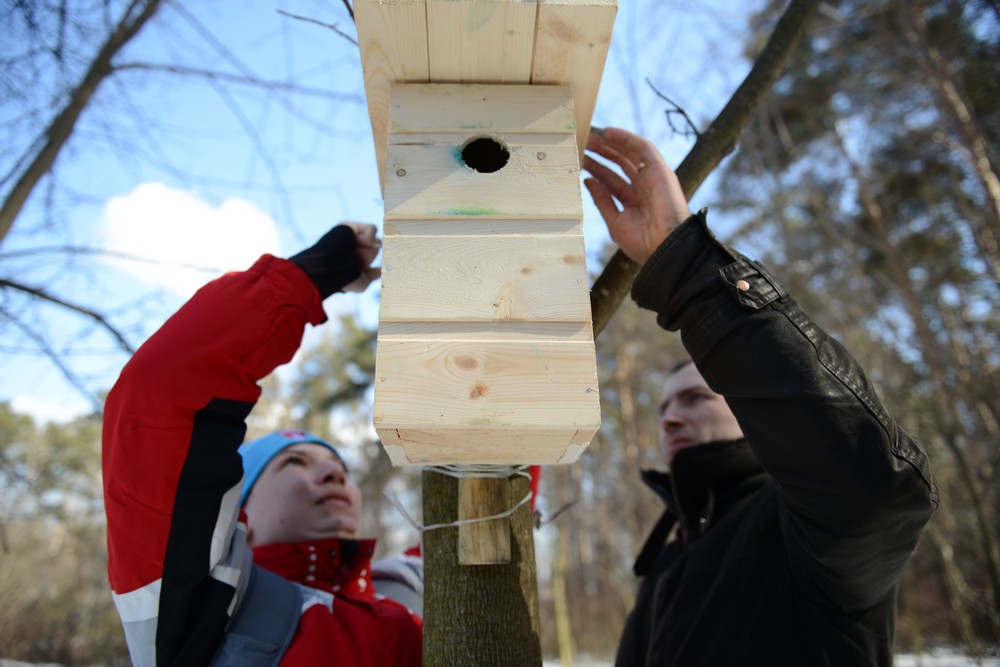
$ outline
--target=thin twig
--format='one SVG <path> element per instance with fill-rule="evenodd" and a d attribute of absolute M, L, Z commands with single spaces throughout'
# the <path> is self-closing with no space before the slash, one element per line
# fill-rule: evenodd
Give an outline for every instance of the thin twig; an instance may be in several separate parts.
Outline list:
<path fill-rule="evenodd" d="M 201 77 L 216 81 L 254 86 L 268 90 L 277 91 L 341 101 L 354 102 L 364 101 L 361 94 L 333 91 L 321 88 L 308 87 L 285 81 L 270 81 L 251 76 L 170 64 L 141 62 L 131 62 L 114 66 L 116 73 L 130 70 L 155 71 L 188 76 Z"/>
<path fill-rule="evenodd" d="M 118 341 L 120 347 L 130 354 L 134 354 L 135 350 L 129 343 L 121 332 L 117 329 L 100 313 L 80 305 L 66 301 L 52 295 L 40 288 L 25 285 L 6 279 L 0 279 L 0 288 L 7 287 L 28 294 L 37 299 L 55 304 L 94 320 L 114 338 Z"/>
<path fill-rule="evenodd" d="M 217 266 L 212 266 L 183 262 L 166 262 L 162 260 L 124 252 L 88 246 L 80 246 L 65 245 L 61 246 L 40 246 L 5 252 L 0 252 L 0 261 L 42 255 L 55 255 L 59 256 L 72 255 L 83 255 L 105 257 L 110 257 L 159 266 L 170 266 L 178 268 L 213 274 L 220 273 L 224 270 Z"/>
<path fill-rule="evenodd" d="M 29 327 L 6 309 L 0 307 L 0 316 L 10 321 L 38 346 L 41 351 L 50 361 L 77 390 L 91 402 L 96 412 L 102 412 L 102 403 L 99 397 L 91 391 L 79 377 L 64 363 L 60 354 L 49 345 L 44 337 Z"/>
<path fill-rule="evenodd" d="M 672 106 L 664 111 L 669 125 L 673 133 L 686 137 L 694 136 L 700 137 L 701 133 L 695 124 L 688 115 L 685 110 L 655 87 L 651 80 L 647 77 L 646 82 L 656 95 Z M 676 128 L 673 121 L 673 115 L 681 115 L 689 129 L 683 130 Z"/>
<path fill-rule="evenodd" d="M 339 29 L 338 24 L 328 24 L 315 19 L 289 13 L 279 8 L 277 12 L 287 17 L 312 23 L 329 28 L 349 41 L 356 46 L 358 46 L 358 42 L 351 36 Z M 351 13 L 351 16 L 353 20 L 353 12 L 348 4 L 348 9 Z"/>

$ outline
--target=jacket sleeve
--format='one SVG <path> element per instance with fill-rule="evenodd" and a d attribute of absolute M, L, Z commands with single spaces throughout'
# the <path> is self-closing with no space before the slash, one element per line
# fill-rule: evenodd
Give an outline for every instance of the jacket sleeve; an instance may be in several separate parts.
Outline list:
<path fill-rule="evenodd" d="M 109 578 L 134 665 L 205 664 L 213 653 L 236 606 L 249 569 L 250 555 L 238 505 L 243 467 L 237 450 L 245 435 L 245 419 L 261 393 L 257 382 L 294 356 L 307 323 L 315 325 L 325 321 L 321 293 L 305 269 L 294 262 L 266 255 L 247 271 L 225 275 L 202 288 L 141 347 L 125 367 L 106 401 L 103 438 L 103 473 L 108 530 Z M 345 239 L 348 282 L 361 272 L 353 255 L 353 232 L 347 231 Z"/>
<path fill-rule="evenodd" d="M 682 341 L 709 386 L 727 400 L 758 459 L 770 475 L 780 495 L 782 528 L 789 550 L 789 564 L 804 593 L 846 610 L 864 609 L 876 603 L 895 585 L 915 545 L 920 531 L 938 502 L 925 453 L 888 415 L 866 375 L 851 355 L 803 312 L 764 266 L 719 243 L 707 228 L 704 210 L 677 228 L 639 271 L 632 294 L 640 306 L 657 311 L 660 326 L 681 333 Z"/>

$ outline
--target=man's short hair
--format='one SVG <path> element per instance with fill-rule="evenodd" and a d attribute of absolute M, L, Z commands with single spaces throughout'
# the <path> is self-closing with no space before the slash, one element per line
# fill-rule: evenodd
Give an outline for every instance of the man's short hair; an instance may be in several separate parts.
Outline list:
<path fill-rule="evenodd" d="M 687 366 L 693 364 L 693 361 L 689 358 L 685 358 L 678 362 L 673 365 L 667 372 L 667 376 L 673 375 L 681 370 Z"/>

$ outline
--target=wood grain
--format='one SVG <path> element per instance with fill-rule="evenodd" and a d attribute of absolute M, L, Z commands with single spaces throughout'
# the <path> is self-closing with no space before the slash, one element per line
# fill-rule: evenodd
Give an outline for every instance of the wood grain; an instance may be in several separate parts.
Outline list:
<path fill-rule="evenodd" d="M 458 528 L 458 562 L 462 565 L 489 565 L 509 563 L 511 558 L 510 523 L 506 518 L 462 524 Z M 508 479 L 503 478 L 478 478 L 459 478 L 459 502 L 458 521 L 474 519 L 502 514 L 511 508 Z"/>
<path fill-rule="evenodd" d="M 405 236 L 384 241 L 383 254 L 383 286 L 381 294 L 381 323 L 414 321 L 431 322 L 549 321 L 590 322 L 590 308 L 586 261 L 582 236 L 537 236 L 527 234 L 494 239 L 483 237 Z"/>

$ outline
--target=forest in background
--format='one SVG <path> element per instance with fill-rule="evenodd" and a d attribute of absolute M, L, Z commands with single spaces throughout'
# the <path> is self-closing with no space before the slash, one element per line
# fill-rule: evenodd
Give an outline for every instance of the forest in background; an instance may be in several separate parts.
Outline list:
<path fill-rule="evenodd" d="M 726 223 L 719 235 L 745 253 L 767 263 L 820 325 L 844 342 L 869 372 L 891 414 L 927 447 L 942 501 L 902 579 L 897 647 L 914 653 L 938 644 L 958 644 L 978 656 L 1000 640 L 1000 565 L 997 473 L 1000 456 L 1000 340 L 1000 158 L 1000 8 L 993 2 L 879 0 L 864 2 L 823 3 L 794 59 L 717 175 L 709 219 Z M 604 427 L 577 465 L 544 469 L 536 536 L 544 654 L 610 654 L 636 590 L 630 563 L 662 510 L 658 500 L 637 483 L 639 469 L 658 466 L 655 410 L 665 370 L 684 354 L 676 337 L 658 330 L 652 316 L 625 302 L 597 341 Z M 125 664 L 123 641 L 105 580 L 99 449 L 100 413 L 63 424 L 41 424 L 3 404 L 0 408 L 0 643 L 7 658 L 74 664 Z M 297 359 L 291 373 L 268 381 L 250 430 L 261 434 L 279 423 L 300 426 L 336 438 L 370 421 L 370 388 L 374 363 L 374 333 L 347 317 L 327 329 L 320 343 Z M 416 537 L 381 492 L 389 484 L 408 506 L 419 506 L 419 475 L 392 470 L 376 442 L 354 448 L 368 463 L 355 468 L 366 497 L 367 525 L 389 551 Z M 786 3 L 772 2 L 753 17 L 744 51 L 752 61 Z M 665 98 L 684 99 L 658 83 L 665 96 L 658 121 L 696 137 L 707 129 Z"/>

